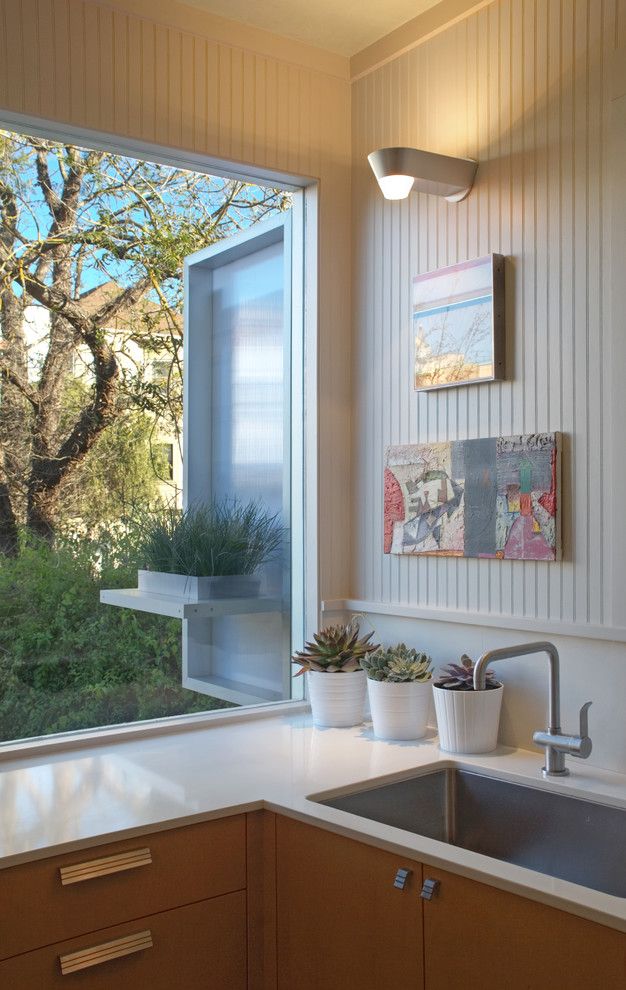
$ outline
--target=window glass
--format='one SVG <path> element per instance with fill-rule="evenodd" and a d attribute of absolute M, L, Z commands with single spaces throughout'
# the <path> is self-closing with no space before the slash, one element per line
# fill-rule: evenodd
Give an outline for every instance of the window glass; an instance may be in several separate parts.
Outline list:
<path fill-rule="evenodd" d="M 291 196 L 284 191 L 8 131 L 0 131 L 0 463 L 0 742 L 289 697 L 289 515 L 290 437 L 283 427 L 289 416 L 290 340 L 281 284 L 271 290 L 274 322 L 248 308 L 245 318 L 212 345 L 211 418 L 188 427 L 220 442 L 219 456 L 206 447 L 206 459 L 220 481 L 196 493 L 187 508 L 255 510 L 281 529 L 279 547 L 254 573 L 261 581 L 257 596 L 274 600 L 273 613 L 254 603 L 258 615 L 243 613 L 241 603 L 214 622 L 204 622 L 190 640 L 189 591 L 137 593 L 138 571 L 146 570 L 146 546 L 159 525 L 178 526 L 185 501 L 183 415 L 183 259 L 290 213 Z M 264 693 L 265 675 L 255 676 L 255 641 L 281 670 L 281 688 Z M 247 672 L 245 689 L 233 687 L 226 660 L 218 670 L 217 656 L 238 655 Z M 191 677 L 186 664 L 192 653 L 196 666 Z"/>

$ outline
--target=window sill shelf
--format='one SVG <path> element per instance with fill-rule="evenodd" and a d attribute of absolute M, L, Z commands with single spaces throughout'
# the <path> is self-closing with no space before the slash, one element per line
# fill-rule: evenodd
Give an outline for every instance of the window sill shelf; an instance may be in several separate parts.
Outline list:
<path fill-rule="evenodd" d="M 279 612 L 283 611 L 284 605 L 280 598 L 264 597 L 217 599 L 189 602 L 179 598 L 147 593 L 133 588 L 127 589 L 107 589 L 100 592 L 100 603 L 181 619 L 200 618 L 216 618 L 228 615 Z"/>

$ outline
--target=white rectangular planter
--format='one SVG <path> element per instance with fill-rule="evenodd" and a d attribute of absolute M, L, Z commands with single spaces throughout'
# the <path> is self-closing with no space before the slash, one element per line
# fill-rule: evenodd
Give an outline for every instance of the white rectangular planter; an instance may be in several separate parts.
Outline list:
<path fill-rule="evenodd" d="M 480 691 L 451 690 L 433 685 L 433 691 L 439 735 L 439 744 L 441 749 L 447 752 L 474 754 L 491 752 L 497 747 L 499 722 L 503 691 L 503 686 Z"/>
<path fill-rule="evenodd" d="M 214 599 L 249 598 L 259 596 L 260 578 L 250 575 L 235 575 L 208 577 L 201 577 L 144 570 L 138 570 L 138 590 L 150 594 L 179 598 L 187 602 L 196 602 Z"/>
<path fill-rule="evenodd" d="M 367 683 L 374 733 L 378 738 L 392 740 L 408 740 L 421 738 L 426 734 L 431 690 L 431 681 L 421 682 L 417 681 L 400 683 L 368 679 Z"/>

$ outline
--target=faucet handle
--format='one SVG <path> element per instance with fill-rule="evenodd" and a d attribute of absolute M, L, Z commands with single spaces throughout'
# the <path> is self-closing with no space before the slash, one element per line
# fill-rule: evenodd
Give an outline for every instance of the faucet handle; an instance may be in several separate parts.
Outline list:
<path fill-rule="evenodd" d="M 588 737 L 588 711 L 593 701 L 589 701 L 582 705 L 580 712 L 580 735 L 582 739 Z"/>
<path fill-rule="evenodd" d="M 578 738 L 573 740 L 574 746 L 570 751 L 573 756 L 584 759 L 588 758 L 592 750 L 592 741 L 588 734 L 588 710 L 592 703 L 588 701 L 580 708 L 580 734 Z"/>

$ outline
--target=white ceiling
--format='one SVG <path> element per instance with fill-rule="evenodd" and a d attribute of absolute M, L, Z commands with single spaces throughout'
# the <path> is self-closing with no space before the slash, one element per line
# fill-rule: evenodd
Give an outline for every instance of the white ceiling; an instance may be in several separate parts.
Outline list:
<path fill-rule="evenodd" d="M 345 56 L 351 56 L 406 22 L 436 5 L 440 0 L 186 0 L 191 4 L 208 12 L 305 42 Z"/>

